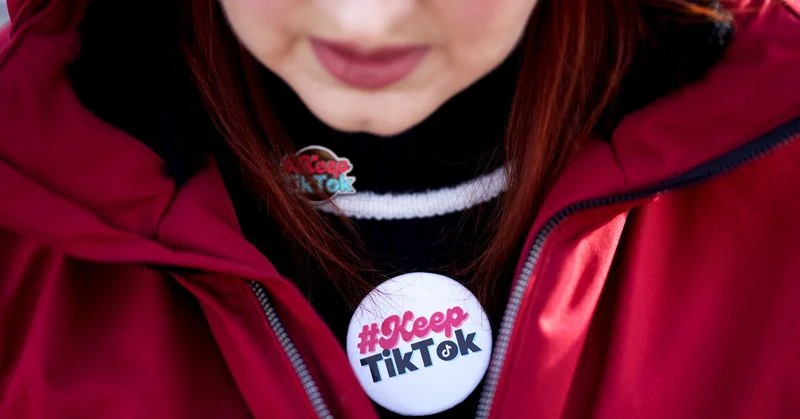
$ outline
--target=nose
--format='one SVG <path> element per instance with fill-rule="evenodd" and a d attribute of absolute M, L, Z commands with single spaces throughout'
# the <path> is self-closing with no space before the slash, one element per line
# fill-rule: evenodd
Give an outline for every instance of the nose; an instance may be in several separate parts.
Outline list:
<path fill-rule="evenodd" d="M 391 40 L 391 36 L 394 30 L 413 13 L 416 3 L 420 0 L 314 0 L 329 13 L 338 27 L 337 29 L 346 41 L 353 41 L 366 46 Z"/>

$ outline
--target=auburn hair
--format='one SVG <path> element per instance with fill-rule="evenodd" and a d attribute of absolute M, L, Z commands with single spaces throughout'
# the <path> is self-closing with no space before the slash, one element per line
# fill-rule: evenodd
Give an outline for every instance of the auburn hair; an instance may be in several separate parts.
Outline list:
<path fill-rule="evenodd" d="M 492 238 L 471 268 L 471 288 L 485 304 L 495 295 L 498 276 L 516 262 L 518 249 L 557 176 L 579 149 L 583 139 L 596 135 L 606 135 L 621 116 L 684 82 L 699 77 L 705 64 L 713 62 L 715 53 L 708 49 L 709 38 L 692 41 L 690 36 L 699 28 L 724 24 L 730 20 L 717 3 L 672 0 L 538 0 L 521 42 L 522 64 L 506 130 L 504 149 L 508 186 L 498 211 L 489 222 L 494 224 Z M 312 259 L 351 303 L 357 301 L 371 287 L 362 277 L 366 265 L 353 238 L 333 234 L 326 221 L 307 201 L 284 184 L 281 172 L 281 159 L 293 153 L 292 145 L 272 111 L 260 75 L 262 66 L 237 42 L 216 0 L 186 1 L 188 23 L 182 46 L 203 100 L 221 135 L 240 163 L 249 186 L 264 202 L 270 218 L 297 243 L 286 250 Z"/>

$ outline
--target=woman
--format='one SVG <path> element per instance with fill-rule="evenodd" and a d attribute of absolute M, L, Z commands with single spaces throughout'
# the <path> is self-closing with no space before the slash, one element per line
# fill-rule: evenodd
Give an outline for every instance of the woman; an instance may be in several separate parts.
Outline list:
<path fill-rule="evenodd" d="M 795 0 L 717 3 L 662 0 L 337 1 L 245 0 L 147 2 L 11 0 L 11 20 L 0 40 L 0 418 L 360 418 L 408 416 L 506 418 L 783 418 L 799 416 L 800 282 L 800 198 L 793 191 L 800 180 L 800 10 Z"/>

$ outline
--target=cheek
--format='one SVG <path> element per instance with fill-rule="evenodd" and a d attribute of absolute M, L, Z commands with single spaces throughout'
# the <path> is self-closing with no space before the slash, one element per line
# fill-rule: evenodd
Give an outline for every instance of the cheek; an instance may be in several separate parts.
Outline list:
<path fill-rule="evenodd" d="M 281 59 L 289 52 L 293 38 L 290 18 L 301 0 L 220 0 L 223 10 L 234 33 L 253 55 L 268 66 L 275 64 L 275 60 Z"/>
<path fill-rule="evenodd" d="M 467 65 L 471 67 L 484 67 L 504 58 L 512 50 L 525 28 L 537 0 L 433 0 L 431 11 L 445 41 L 443 45 L 451 59 L 461 65 Z"/>
<path fill-rule="evenodd" d="M 433 0 L 432 11 L 439 26 L 449 32 L 445 35 L 452 41 L 483 39 L 496 39 L 512 37 L 516 37 L 525 25 L 537 0 Z"/>
<path fill-rule="evenodd" d="M 293 3 L 297 2 L 297 0 L 219 0 L 224 9 L 230 18 L 235 19 L 268 19 L 278 21 L 282 15 L 286 14 Z"/>
<path fill-rule="evenodd" d="M 483 26 L 487 21 L 493 20 L 496 15 L 500 12 L 499 7 L 504 1 L 488 0 L 463 0 L 457 1 L 437 0 L 440 13 L 445 12 L 448 19 L 464 28 Z"/>
<path fill-rule="evenodd" d="M 245 43 L 255 40 L 274 37 L 281 34 L 289 36 L 290 30 L 289 19 L 300 1 L 296 0 L 220 0 L 224 12 L 234 32 Z"/>

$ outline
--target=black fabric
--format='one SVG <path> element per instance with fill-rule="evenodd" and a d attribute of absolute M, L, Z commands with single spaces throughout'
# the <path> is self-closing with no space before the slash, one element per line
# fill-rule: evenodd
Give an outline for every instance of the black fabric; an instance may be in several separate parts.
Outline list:
<path fill-rule="evenodd" d="M 73 86 L 82 104 L 107 122 L 139 139 L 163 158 L 166 170 L 180 185 L 200 170 L 209 153 L 215 156 L 229 190 L 245 237 L 261 249 L 288 278 L 306 277 L 308 298 L 342 341 L 349 319 L 349 309 L 337 292 L 317 277 L 313 266 L 296 263 L 287 257 L 286 246 L 292 246 L 291 237 L 282 237 L 261 204 L 238 177 L 238 165 L 212 125 L 193 86 L 178 44 L 177 22 L 181 17 L 180 2 L 95 0 L 89 6 L 81 31 L 83 47 L 69 71 Z M 419 191 L 454 185 L 496 168 L 502 158 L 501 139 L 513 88 L 513 76 L 518 67 L 518 57 L 512 57 L 505 65 L 454 99 L 418 127 L 392 138 L 338 133 L 326 127 L 309 113 L 289 89 L 273 76 L 265 74 L 280 119 L 298 147 L 312 144 L 325 145 L 354 164 L 355 190 L 381 193 Z M 477 254 L 491 233 L 485 217 L 495 210 L 496 200 L 464 212 L 407 221 L 354 221 L 377 272 L 371 280 L 375 285 L 394 275 L 414 270 L 445 273 L 461 281 L 467 280 L 452 273 Z M 670 41 L 662 50 L 643 45 L 623 83 L 623 90 L 607 113 L 603 130 L 607 135 L 622 117 L 688 82 L 698 79 L 721 55 L 733 29 L 729 26 L 705 22 L 680 27 L 661 20 L 659 14 L 645 8 L 653 33 Z M 464 403 L 438 417 L 473 417 L 480 387 Z M 502 313 L 489 312 L 495 330 Z M 497 278 L 506 291 L 511 277 Z M 332 229 L 343 229 L 338 220 L 331 218 Z M 382 409 L 382 417 L 397 417 Z M 509 255 L 511 266 L 517 255 Z"/>
<path fill-rule="evenodd" d="M 350 159 L 354 167 L 353 175 L 357 177 L 357 190 L 366 190 L 379 193 L 421 190 L 453 185 L 473 177 L 479 172 L 499 166 L 503 159 L 501 143 L 510 110 L 510 105 L 520 61 L 518 54 L 513 54 L 504 64 L 445 104 L 425 121 L 405 132 L 391 137 L 380 137 L 364 133 L 358 134 L 344 133 L 331 129 L 310 113 L 292 90 L 270 72 L 265 75 L 270 98 L 278 117 L 297 149 L 310 145 L 321 144 L 336 152 L 338 156 Z"/>
<path fill-rule="evenodd" d="M 190 72 L 184 61 L 180 47 L 177 21 L 181 16 L 180 2 L 151 0 L 129 1 L 95 0 L 90 3 L 79 29 L 82 37 L 80 52 L 68 70 L 76 95 L 83 105 L 102 119 L 124 131 L 148 146 L 164 160 L 166 172 L 180 185 L 198 172 L 206 161 L 212 143 L 220 140 L 191 81 Z"/>
<path fill-rule="evenodd" d="M 141 0 L 136 1 L 94 0 L 88 6 L 84 21 L 79 29 L 82 37 L 81 50 L 68 72 L 79 100 L 101 118 L 145 143 L 164 160 L 166 171 L 180 184 L 199 171 L 212 147 L 221 141 L 202 105 L 197 92 L 191 84 L 188 69 L 182 57 L 177 29 L 183 13 L 181 1 Z M 623 79 L 621 92 L 607 112 L 600 130 L 603 137 L 609 137 L 615 126 L 623 117 L 687 83 L 700 79 L 722 56 L 734 33 L 734 26 L 713 21 L 697 21 L 690 25 L 663 19 L 661 12 L 645 7 L 643 12 L 651 23 L 649 27 L 654 39 L 668 40 L 664 47 L 658 49 L 648 42 L 639 48 L 629 71 Z M 709 5 L 724 12 L 717 0 L 695 0 L 697 4 Z"/>
<path fill-rule="evenodd" d="M 639 7 L 648 25 L 643 32 L 649 34 L 641 42 L 626 74 L 622 80 L 620 94 L 606 110 L 603 120 L 596 129 L 601 137 L 609 138 L 617 125 L 625 116 L 672 92 L 685 85 L 702 79 L 712 66 L 721 59 L 735 32 L 732 21 L 724 21 L 697 19 L 693 21 L 668 15 L 662 6 L 654 7 L 642 1 Z M 717 0 L 697 0 L 692 2 L 711 8 L 723 16 L 728 14 Z"/>
<path fill-rule="evenodd" d="M 388 279 L 401 274 L 416 271 L 443 274 L 461 282 L 469 279 L 454 273 L 456 267 L 462 267 L 474 257 L 491 233 L 491 225 L 485 222 L 486 217 L 493 212 L 498 200 L 493 200 L 466 211 L 435 217 L 406 220 L 352 220 L 363 242 L 363 246 L 375 271 L 368 279 L 375 286 Z M 235 161 L 230 158 L 217 159 L 224 174 L 245 236 L 267 255 L 279 271 L 285 276 L 302 282 L 304 291 L 310 302 L 338 338 L 342 346 L 346 347 L 346 333 L 353 310 L 333 286 L 328 282 L 318 279 L 325 275 L 312 264 L 298 263 L 287 255 L 285 248 L 292 245 L 290 237 L 281 239 L 276 227 L 268 221 L 254 196 L 233 176 Z M 466 400 L 450 410 L 425 418 L 456 419 L 475 416 L 482 382 Z M 499 304 L 496 310 L 487 312 L 495 335 L 502 316 Z M 350 233 L 337 218 L 329 215 L 328 220 L 335 231 L 345 235 Z M 382 418 L 400 418 L 404 417 L 375 405 Z M 498 279 L 499 288 L 509 290 L 510 274 Z M 362 170 L 359 177 L 368 177 L 369 173 Z M 413 186 L 418 189 L 425 188 L 422 182 Z M 505 292 L 499 297 L 505 299 Z"/>
<path fill-rule="evenodd" d="M 513 54 L 503 65 L 475 84 L 449 101 L 425 122 L 402 134 L 391 137 L 342 133 L 328 127 L 315 118 L 287 86 L 274 76 L 267 75 L 271 101 L 297 150 L 310 144 L 323 146 L 352 162 L 356 190 L 360 192 L 391 193 L 417 193 L 458 185 L 499 168 L 502 160 L 502 141 L 520 60 Z M 373 272 L 366 279 L 375 286 L 392 277 L 411 272 L 427 272 L 445 275 L 463 283 L 471 278 L 459 274 L 483 249 L 491 235 L 492 225 L 486 220 L 494 214 L 498 200 L 494 199 L 468 209 L 438 216 L 393 220 L 351 219 Z M 235 170 L 223 170 L 244 234 L 264 252 L 282 274 L 299 282 L 314 307 L 345 347 L 346 335 L 353 310 L 327 281 L 312 280 L 325 274 L 310 265 L 286 257 L 284 249 L 292 243 L 291 237 L 282 238 L 258 208 L 257 202 L 233 175 Z M 473 416 L 478 402 L 480 385 L 468 399 L 453 408 L 428 418 L 460 418 Z M 330 228 L 345 236 L 351 234 L 338 217 L 329 215 Z M 498 329 L 502 314 L 499 310 L 488 313 L 494 331 Z M 403 417 L 376 405 L 382 418 Z M 236 162 L 229 157 L 218 159 L 227 168 L 233 169 Z M 497 279 L 498 284 L 509 284 L 510 275 Z"/>

